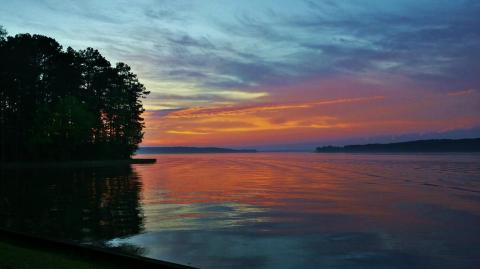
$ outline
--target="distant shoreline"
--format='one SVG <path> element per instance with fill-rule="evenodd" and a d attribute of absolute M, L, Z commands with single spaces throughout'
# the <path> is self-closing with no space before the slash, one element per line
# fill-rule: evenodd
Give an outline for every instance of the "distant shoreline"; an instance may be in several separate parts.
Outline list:
<path fill-rule="evenodd" d="M 331 146 L 317 147 L 315 152 L 320 153 L 456 153 L 469 153 L 480 152 L 480 138 L 474 138 L 472 139 L 456 139 L 420 140 L 403 142 L 382 144 L 346 145 L 348 146 Z"/>
<path fill-rule="evenodd" d="M 39 161 L 31 162 L 0 162 L 0 169 L 31 168 L 49 168 L 56 167 L 54 168 L 69 167 L 100 167 L 117 166 L 135 164 L 152 164 L 156 162 L 156 159 L 150 158 L 133 158 L 131 159 L 107 160 L 90 160 L 68 161 L 61 161 L 55 162 L 51 161 L 45 162 L 37 162 Z"/>
<path fill-rule="evenodd" d="M 258 151 L 254 149 L 232 149 L 228 148 L 210 147 L 142 147 L 137 150 L 136 154 L 189 154 L 212 153 L 255 153 Z"/>

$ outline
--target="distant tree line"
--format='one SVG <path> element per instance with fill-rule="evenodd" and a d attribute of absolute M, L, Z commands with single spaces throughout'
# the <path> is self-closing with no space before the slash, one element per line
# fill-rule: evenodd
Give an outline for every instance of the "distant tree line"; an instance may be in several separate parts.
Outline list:
<path fill-rule="evenodd" d="M 149 93 L 127 64 L 118 63 L 113 67 L 96 49 L 74 50 L 69 46 L 65 51 L 55 39 L 41 35 L 19 34 L 15 36 L 8 36 L 4 28 L 0 27 L 0 161 L 41 160 L 106 159 L 129 158 L 142 140 L 144 123 L 141 115 L 144 111 L 141 100 Z"/>
<path fill-rule="evenodd" d="M 480 152 L 480 138 L 473 138 L 471 139 L 439 139 L 421 140 L 401 142 L 394 143 L 380 144 L 349 145 L 337 147 L 338 146 L 331 146 L 317 147 L 316 152 L 328 153 L 335 152 L 352 152 L 356 153 L 363 152 Z"/>

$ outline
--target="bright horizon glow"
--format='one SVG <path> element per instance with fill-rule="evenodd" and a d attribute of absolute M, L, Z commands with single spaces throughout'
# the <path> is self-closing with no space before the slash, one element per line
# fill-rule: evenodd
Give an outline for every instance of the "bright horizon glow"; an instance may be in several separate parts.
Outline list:
<path fill-rule="evenodd" d="M 480 34 L 480 3 L 473 1 L 422 0 L 378 1 L 275 1 L 246 2 L 240 1 L 167 1 L 143 0 L 134 2 L 110 0 L 98 1 L 19 0 L 4 2 L 0 11 L 1 24 L 13 35 L 19 33 L 37 33 L 53 37 L 65 46 L 81 49 L 90 46 L 96 48 L 112 62 L 122 61 L 128 64 L 152 93 L 144 102 L 146 125 L 144 141 L 141 146 L 211 146 L 279 148 L 289 145 L 293 148 L 310 148 L 321 144 L 444 137 L 457 138 L 480 136 Z"/>

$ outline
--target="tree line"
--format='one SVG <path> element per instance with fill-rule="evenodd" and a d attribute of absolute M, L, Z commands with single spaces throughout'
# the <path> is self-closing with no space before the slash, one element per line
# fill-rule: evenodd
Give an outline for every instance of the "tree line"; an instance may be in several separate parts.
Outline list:
<path fill-rule="evenodd" d="M 8 36 L 4 28 L 0 28 L 0 161 L 42 160 L 111 159 L 129 158 L 137 148 L 143 137 L 144 119 L 140 116 L 144 110 L 141 100 L 149 93 L 140 82 L 129 66 L 123 63 L 118 63 L 114 66 L 95 49 L 75 50 L 70 47 L 64 49 L 55 39 L 42 35 L 20 34 L 13 36 Z"/>

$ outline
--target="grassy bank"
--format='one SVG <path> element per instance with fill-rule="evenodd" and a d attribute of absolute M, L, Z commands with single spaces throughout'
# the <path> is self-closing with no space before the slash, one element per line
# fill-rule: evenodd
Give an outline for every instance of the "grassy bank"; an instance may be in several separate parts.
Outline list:
<path fill-rule="evenodd" d="M 116 268 L 120 269 L 129 268 L 184 269 L 190 269 L 194 268 L 177 264 L 114 251 L 109 249 L 92 246 L 83 245 L 72 242 L 54 240 L 0 229 L 0 269 L 15 269 L 40 268 L 44 269 L 57 268 L 83 269 L 92 268 Z"/>
<path fill-rule="evenodd" d="M 0 242 L 0 269 L 28 269 L 33 268 L 54 269 L 90 269 L 97 268 L 102 269 L 127 268 L 129 267 L 122 267 L 117 264 L 110 264 L 103 261 L 92 259 L 81 259 L 72 255 L 62 253 L 58 253 L 45 250 L 29 248 L 12 244 L 7 242 Z"/>

